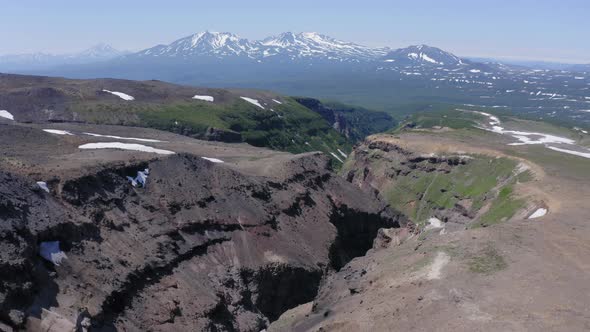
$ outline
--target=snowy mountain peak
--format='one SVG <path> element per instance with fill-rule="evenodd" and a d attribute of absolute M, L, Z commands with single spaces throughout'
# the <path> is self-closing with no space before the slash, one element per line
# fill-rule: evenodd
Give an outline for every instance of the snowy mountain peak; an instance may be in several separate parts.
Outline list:
<path fill-rule="evenodd" d="M 303 38 L 319 42 L 343 43 L 335 39 L 325 35 L 315 32 L 303 32 L 299 35 Z"/>
<path fill-rule="evenodd" d="M 429 46 L 424 44 L 419 45 L 413 45 L 408 47 L 395 50 L 389 53 L 384 57 L 384 61 L 404 66 L 413 65 L 444 66 L 458 66 L 464 64 L 462 60 L 456 56 L 448 52 L 446 52 L 438 48 Z"/>
<path fill-rule="evenodd" d="M 263 51 L 263 57 L 284 56 L 291 58 L 321 58 L 336 61 L 357 61 L 374 59 L 386 54 L 386 49 L 375 49 L 352 43 L 341 41 L 331 37 L 315 32 L 304 32 L 295 34 L 291 32 L 287 32 L 271 37 L 267 38 L 260 42 L 265 48 Z"/>
<path fill-rule="evenodd" d="M 168 45 L 159 45 L 152 48 L 141 51 L 135 55 L 139 56 L 176 57 L 215 56 L 215 57 L 226 56 L 251 56 L 251 53 L 255 51 L 256 47 L 246 39 L 241 38 L 237 35 L 226 32 L 217 32 L 205 31 L 188 36 L 175 41 Z"/>
<path fill-rule="evenodd" d="M 71 56 L 81 58 L 81 57 L 94 58 L 106 58 L 104 59 L 113 58 L 122 55 L 125 53 L 114 48 L 110 45 L 105 43 L 100 43 L 93 46 L 79 53 Z"/>
<path fill-rule="evenodd" d="M 276 35 L 278 36 L 269 37 L 261 41 L 261 44 L 265 46 L 273 46 L 284 47 L 288 46 L 295 45 L 297 38 L 296 34 L 295 34 L 291 32 L 287 32 Z"/>
<path fill-rule="evenodd" d="M 241 39 L 237 35 L 225 32 L 214 32 L 206 31 L 193 35 L 191 39 L 191 43 L 193 47 L 195 47 L 201 44 L 205 44 L 215 49 L 224 47 L 229 43 L 239 43 Z"/>

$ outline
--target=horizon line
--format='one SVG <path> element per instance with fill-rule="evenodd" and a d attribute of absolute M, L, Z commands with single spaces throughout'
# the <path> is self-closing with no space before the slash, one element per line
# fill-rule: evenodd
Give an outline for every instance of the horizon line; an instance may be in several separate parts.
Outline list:
<path fill-rule="evenodd" d="M 567 58 L 556 58 L 552 57 L 540 58 L 518 55 L 485 55 L 479 54 L 461 55 L 448 51 L 444 48 L 429 45 L 422 42 L 420 43 L 413 43 L 403 47 L 379 46 L 367 46 L 371 48 L 389 48 L 392 50 L 397 50 L 412 46 L 422 45 L 440 48 L 444 51 L 465 59 L 474 58 L 478 58 L 490 60 L 503 60 L 529 62 L 544 62 L 548 64 L 583 64 L 581 65 L 590 64 L 590 59 L 586 60 Z M 54 52 L 38 51 L 18 53 L 14 52 L 0 54 L 0 57 L 7 56 L 16 56 L 40 54 L 56 56 L 74 55 L 99 46 L 108 46 L 120 52 L 136 53 L 163 44 L 155 43 L 151 46 L 137 49 L 120 49 L 107 42 L 101 41 L 84 48 L 75 51 L 63 52 Z M 214 29 L 208 29 L 194 33 L 173 40 L 169 43 L 201 33 L 226 33 L 235 35 L 241 37 L 239 34 L 226 31 L 217 31 Z M 284 31 L 277 34 L 273 34 L 268 37 L 277 36 L 284 33 L 292 33 L 296 34 L 305 33 L 315 33 L 332 38 L 332 37 L 317 31 L 304 31 L 298 32 L 288 31 Z M 336 39 L 342 41 L 357 44 L 357 42 L 348 41 Z M 365 46 L 362 43 L 358 43 L 358 45 Z"/>

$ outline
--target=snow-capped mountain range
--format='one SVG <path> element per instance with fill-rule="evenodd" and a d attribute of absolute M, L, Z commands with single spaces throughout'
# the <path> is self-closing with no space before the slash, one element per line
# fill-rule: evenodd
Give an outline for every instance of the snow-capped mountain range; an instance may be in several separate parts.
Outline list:
<path fill-rule="evenodd" d="M 312 57 L 323 57 L 334 60 L 349 60 L 376 59 L 386 54 L 391 49 L 387 48 L 372 48 L 348 42 L 341 41 L 328 36 L 312 32 L 305 32 L 296 34 L 289 32 L 264 39 L 261 43 L 264 57 L 269 57 L 281 55 L 285 55 L 291 58 Z"/>
<path fill-rule="evenodd" d="M 328 36 L 313 32 L 294 33 L 290 32 L 283 33 L 260 40 L 251 41 L 240 37 L 234 34 L 225 32 L 211 32 L 207 31 L 195 34 L 175 41 L 168 45 L 159 45 L 127 56 L 128 58 L 141 57 L 170 57 L 179 59 L 186 58 L 193 58 L 202 56 L 225 57 L 244 57 L 257 60 L 284 59 L 321 59 L 339 61 L 360 61 L 373 60 L 385 55 L 391 49 L 385 48 L 372 48 L 348 42 L 341 41 Z"/>
<path fill-rule="evenodd" d="M 231 63 L 237 60 L 241 63 L 298 64 L 310 65 L 316 63 L 373 64 L 382 68 L 420 67 L 424 69 L 442 67 L 452 70 L 458 67 L 467 67 L 483 62 L 464 59 L 435 47 L 420 45 L 397 49 L 386 47 L 369 47 L 336 39 L 316 32 L 307 32 L 297 33 L 287 32 L 258 40 L 250 40 L 228 32 L 215 32 L 205 31 L 182 38 L 166 45 L 158 45 L 134 53 L 119 51 L 106 44 L 100 44 L 79 53 L 58 55 L 41 53 L 14 55 L 0 55 L 0 71 L 24 72 L 29 73 L 44 70 L 49 73 L 55 73 L 49 69 L 61 66 L 74 65 L 87 65 L 91 66 L 95 63 L 113 61 L 113 66 L 134 67 L 140 72 L 147 61 L 152 64 L 174 64 L 176 68 L 184 62 L 191 64 Z M 588 71 L 588 65 L 568 66 L 572 71 Z"/>

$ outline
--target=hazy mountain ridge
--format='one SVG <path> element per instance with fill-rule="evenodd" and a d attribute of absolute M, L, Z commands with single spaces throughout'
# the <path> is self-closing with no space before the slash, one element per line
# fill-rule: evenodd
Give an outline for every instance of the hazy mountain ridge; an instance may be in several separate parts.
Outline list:
<path fill-rule="evenodd" d="M 29 74 L 36 70 L 53 70 L 49 75 L 61 71 L 67 72 L 74 69 L 68 67 L 106 62 L 110 62 L 114 65 L 134 66 L 143 61 L 155 62 L 161 64 L 196 63 L 224 62 L 255 63 L 291 63 L 308 65 L 320 62 L 324 64 L 380 64 L 385 63 L 389 66 L 399 67 L 404 66 L 426 66 L 430 67 L 441 66 L 451 68 L 472 63 L 496 63 L 514 67 L 587 72 L 590 64 L 567 64 L 538 61 L 511 61 L 488 58 L 460 57 L 442 49 L 422 44 L 395 49 L 388 47 L 370 47 L 351 42 L 344 41 L 316 32 L 304 32 L 298 33 L 286 32 L 256 40 L 251 40 L 229 32 L 216 32 L 206 31 L 193 34 L 174 41 L 169 44 L 161 44 L 136 52 L 129 52 L 117 50 L 107 44 L 101 43 L 81 52 L 66 54 L 51 54 L 43 52 L 24 54 L 0 55 L 0 70 Z M 93 72 L 88 68 L 78 68 L 74 71 Z"/>
<path fill-rule="evenodd" d="M 130 53 L 127 51 L 121 51 L 114 48 L 110 44 L 100 43 L 80 52 L 73 53 L 55 54 L 41 52 L 21 54 L 16 54 L 0 55 L 0 70 L 17 70 L 43 68 L 47 68 L 64 65 L 86 64 L 110 60 L 124 55 Z"/>

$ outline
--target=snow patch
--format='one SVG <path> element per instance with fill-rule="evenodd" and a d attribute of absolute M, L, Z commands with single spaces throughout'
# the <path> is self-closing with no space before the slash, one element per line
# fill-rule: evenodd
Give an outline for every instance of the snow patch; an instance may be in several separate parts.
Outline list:
<path fill-rule="evenodd" d="M 48 187 L 46 182 L 39 181 L 35 183 L 38 185 L 39 189 L 40 188 L 46 192 L 49 193 L 50 191 Z"/>
<path fill-rule="evenodd" d="M 422 53 L 420 54 L 422 59 L 428 62 L 432 63 L 439 64 L 437 61 L 429 57 L 427 54 Z"/>
<path fill-rule="evenodd" d="M 75 136 L 71 132 L 63 130 L 48 129 L 44 129 L 42 130 L 48 133 L 59 135 L 66 135 Z"/>
<path fill-rule="evenodd" d="M 343 160 L 338 157 L 335 153 L 331 152 L 329 153 L 336 159 L 342 163 L 343 163 Z"/>
<path fill-rule="evenodd" d="M 14 116 L 12 114 L 5 110 L 0 110 L 0 117 L 5 118 L 11 120 L 15 121 L 14 120 Z"/>
<path fill-rule="evenodd" d="M 428 221 L 429 224 L 425 227 L 425 230 L 435 229 L 444 227 L 444 223 L 439 219 L 434 217 L 431 217 Z"/>
<path fill-rule="evenodd" d="M 152 139 L 137 138 L 131 137 L 125 137 L 109 135 L 96 134 L 94 133 L 84 132 L 85 136 L 86 135 L 97 137 L 101 137 L 117 139 L 126 140 L 133 140 L 145 142 L 163 142 L 163 141 Z"/>
<path fill-rule="evenodd" d="M 272 101 L 280 105 L 283 103 L 275 99 L 272 99 Z"/>
<path fill-rule="evenodd" d="M 252 104 L 261 108 L 261 109 L 265 109 L 260 103 L 257 99 L 250 98 L 241 96 L 240 98 Z"/>
<path fill-rule="evenodd" d="M 507 134 L 519 140 L 519 142 L 507 144 L 512 146 L 516 146 L 534 144 L 542 144 L 547 148 L 556 151 L 590 159 L 590 150 L 582 147 L 578 147 L 575 140 L 558 136 L 548 134 L 533 132 L 524 132 L 520 131 L 506 130 L 502 127 L 499 126 L 500 123 L 498 118 L 487 113 L 474 111 L 475 112 L 487 116 L 491 121 L 492 128 L 480 128 L 482 129 L 501 134 Z M 589 152 L 584 152 L 561 148 L 549 145 L 550 144 L 562 144 L 574 146 Z"/>
<path fill-rule="evenodd" d="M 62 263 L 64 259 L 68 259 L 67 258 L 66 254 L 60 250 L 60 241 L 51 241 L 47 242 L 40 242 L 40 255 L 45 259 L 51 262 L 58 267 Z"/>
<path fill-rule="evenodd" d="M 342 150 L 338 149 L 336 150 L 345 158 L 347 158 L 348 157 L 346 153 L 345 154 Z"/>
<path fill-rule="evenodd" d="M 134 144 L 115 142 L 108 142 L 106 143 L 91 143 L 80 145 L 78 149 L 116 149 L 136 151 L 152 153 L 167 155 L 174 154 L 175 152 L 167 150 L 159 149 L 139 144 Z"/>
<path fill-rule="evenodd" d="M 201 100 L 203 101 L 214 102 L 214 97 L 212 96 L 200 95 L 196 95 L 192 97 L 192 99 Z"/>
<path fill-rule="evenodd" d="M 145 187 L 146 182 L 149 174 L 149 169 L 146 168 L 146 169 L 142 171 L 138 171 L 136 177 L 134 178 L 130 176 L 127 176 L 127 180 L 130 182 L 133 187 L 138 187 L 136 186 L 141 185 L 141 187 Z"/>
<path fill-rule="evenodd" d="M 586 152 L 581 152 L 572 150 L 548 146 L 549 149 L 556 151 L 565 153 L 582 157 L 590 159 L 590 149 L 589 152 L 585 153 Z"/>
<path fill-rule="evenodd" d="M 546 208 L 539 208 L 531 215 L 530 215 L 528 219 L 533 219 L 542 217 L 546 215 L 548 211 Z"/>
<path fill-rule="evenodd" d="M 124 93 L 115 91 L 112 91 L 104 89 L 101 91 L 106 92 L 115 95 L 119 97 L 124 100 L 129 101 L 135 100 L 135 98 L 134 97 Z"/>
<path fill-rule="evenodd" d="M 216 158 L 202 157 L 201 158 L 209 161 L 215 163 L 223 163 L 225 162 L 221 160 Z"/>
<path fill-rule="evenodd" d="M 490 124 L 493 128 L 483 128 L 483 129 L 500 134 L 507 134 L 519 140 L 520 142 L 512 143 L 508 144 L 514 146 L 520 145 L 535 144 L 548 144 L 552 143 L 565 144 L 571 145 L 575 144 L 575 140 L 554 135 L 542 133 L 534 132 L 515 131 L 511 130 L 505 130 L 503 127 L 499 126 L 500 122 L 498 118 L 490 114 L 484 112 L 474 111 L 472 112 L 487 116 L 490 120 Z M 537 137 L 539 138 L 533 138 L 529 136 Z"/>

